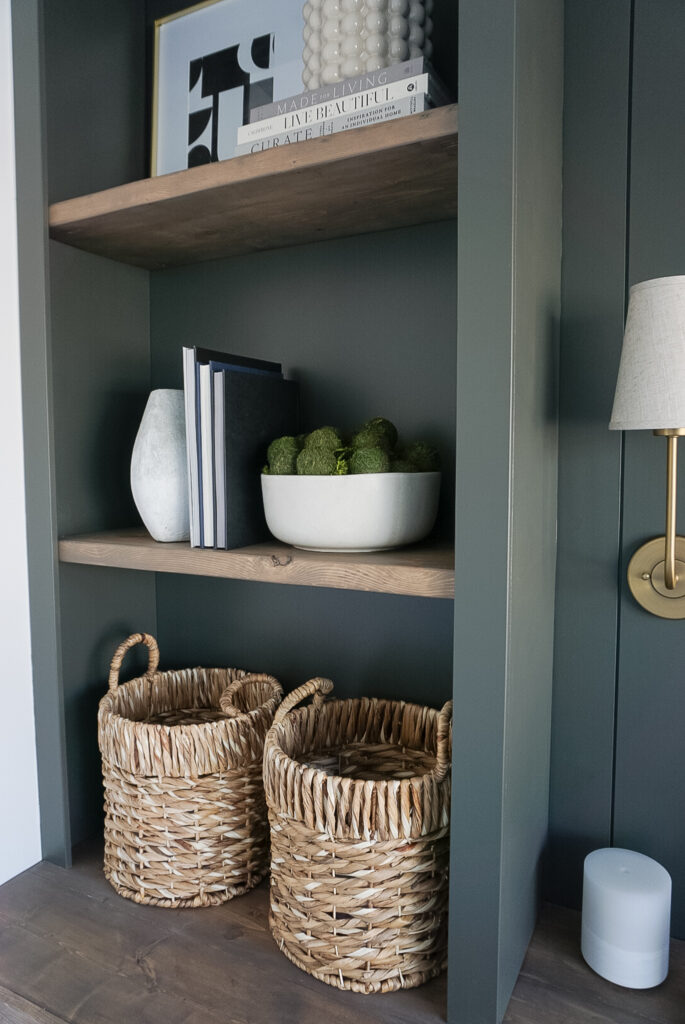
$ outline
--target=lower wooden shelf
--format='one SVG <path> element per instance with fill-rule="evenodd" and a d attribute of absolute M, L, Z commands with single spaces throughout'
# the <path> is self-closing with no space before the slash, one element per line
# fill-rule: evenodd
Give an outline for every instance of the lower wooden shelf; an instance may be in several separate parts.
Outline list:
<path fill-rule="evenodd" d="M 59 557 L 62 562 L 295 585 L 333 588 L 435 598 L 454 599 L 454 554 L 452 545 L 442 544 L 419 545 L 386 552 L 358 553 L 323 553 L 298 550 L 275 541 L 229 551 L 191 548 L 188 543 L 157 543 L 143 530 L 130 529 L 65 538 L 59 542 Z"/>

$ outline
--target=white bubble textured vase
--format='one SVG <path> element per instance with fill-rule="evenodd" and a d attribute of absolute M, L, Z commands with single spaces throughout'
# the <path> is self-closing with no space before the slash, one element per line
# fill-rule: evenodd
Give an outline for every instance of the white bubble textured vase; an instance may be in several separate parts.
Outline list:
<path fill-rule="evenodd" d="M 307 0 L 303 8 L 304 23 L 303 82 L 306 89 L 315 89 L 417 57 L 431 58 L 432 52 L 431 32 L 433 0 Z"/>
<path fill-rule="evenodd" d="M 165 542 L 189 540 L 189 515 L 184 400 L 183 390 L 159 389 L 151 392 L 135 440 L 132 454 L 130 475 L 131 489 L 136 506 L 145 526 L 155 541 Z"/>

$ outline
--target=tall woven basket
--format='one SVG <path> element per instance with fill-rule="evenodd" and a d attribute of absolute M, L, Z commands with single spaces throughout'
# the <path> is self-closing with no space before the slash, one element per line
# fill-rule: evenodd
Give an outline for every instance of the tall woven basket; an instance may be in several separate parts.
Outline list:
<path fill-rule="evenodd" d="M 293 691 L 279 707 L 264 746 L 264 782 L 272 834 L 270 929 L 284 954 L 307 973 L 335 987 L 365 993 L 384 992 L 417 986 L 441 972 L 446 964 L 451 726 L 452 702 L 438 710 L 397 701 L 361 699 L 323 701 L 334 685 L 327 679 L 314 679 Z M 312 706 L 291 710 L 308 695 L 315 695 Z"/>
<path fill-rule="evenodd" d="M 261 771 L 264 739 L 282 696 L 282 688 L 275 678 L 228 668 L 199 668 L 158 672 L 159 650 L 153 636 L 135 633 L 118 647 L 111 664 L 108 693 L 99 701 L 98 730 L 105 794 L 105 875 L 120 895 L 140 903 L 169 907 L 194 907 L 220 904 L 258 884 L 268 869 L 268 826 Z M 149 663 L 145 675 L 119 685 L 119 671 L 126 651 L 140 642 L 149 648 Z"/>

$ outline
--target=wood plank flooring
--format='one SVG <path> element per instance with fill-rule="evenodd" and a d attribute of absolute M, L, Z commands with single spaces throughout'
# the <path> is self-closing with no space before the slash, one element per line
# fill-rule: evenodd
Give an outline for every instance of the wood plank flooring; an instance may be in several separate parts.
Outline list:
<path fill-rule="evenodd" d="M 445 1019 L 445 977 L 417 989 L 387 995 L 366 997 L 335 990 L 311 979 L 281 956 L 266 927 L 267 885 L 222 907 L 178 911 L 139 906 L 120 898 L 101 875 L 101 843 L 89 843 L 76 850 L 73 869 L 67 871 L 42 862 L 0 888 L 0 1024 L 320 1024 L 436 1024 Z M 685 942 L 674 942 L 669 979 L 657 989 L 639 993 L 613 986 L 596 976 L 583 962 L 578 949 L 579 915 L 548 905 L 544 909 L 505 1019 L 506 1024 L 685 1024 Z"/>

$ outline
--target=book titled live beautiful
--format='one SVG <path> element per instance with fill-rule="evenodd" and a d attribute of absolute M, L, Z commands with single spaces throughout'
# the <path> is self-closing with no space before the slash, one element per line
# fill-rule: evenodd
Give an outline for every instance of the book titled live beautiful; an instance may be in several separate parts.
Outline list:
<path fill-rule="evenodd" d="M 237 127 L 236 144 L 238 146 L 277 134 L 331 120 L 344 115 L 349 115 L 415 94 L 430 93 L 431 80 L 429 74 L 423 74 L 366 90 L 362 92 L 351 94 L 319 104 Z"/>
<path fill-rule="evenodd" d="M 216 534 L 215 543 L 216 548 L 231 549 L 261 542 L 270 538 L 264 515 L 261 487 L 261 471 L 265 463 L 268 445 L 277 436 L 296 435 L 299 431 L 299 391 L 297 382 L 268 374 L 249 374 L 221 369 L 213 374 L 214 396 L 214 446 Z"/>

